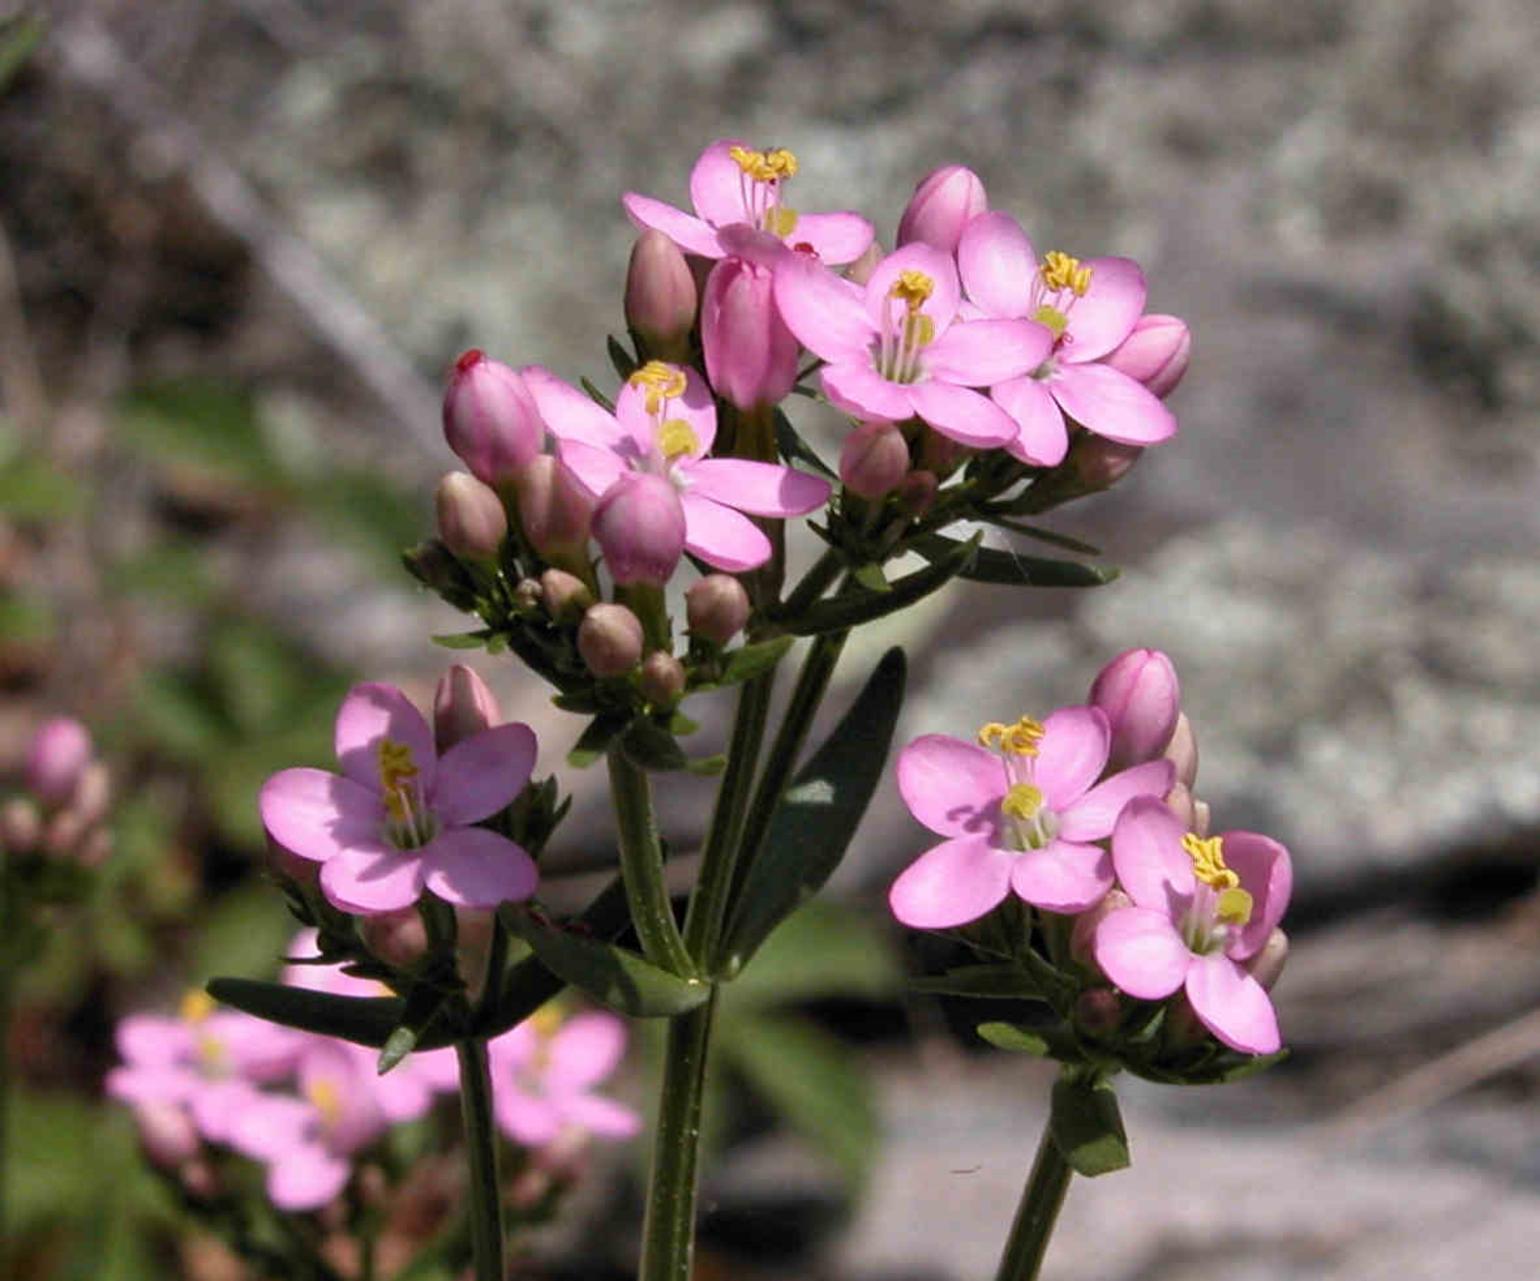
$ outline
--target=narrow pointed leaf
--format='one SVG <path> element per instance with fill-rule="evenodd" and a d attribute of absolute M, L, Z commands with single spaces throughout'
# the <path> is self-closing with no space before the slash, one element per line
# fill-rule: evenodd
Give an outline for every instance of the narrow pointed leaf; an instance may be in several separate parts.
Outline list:
<path fill-rule="evenodd" d="M 1095 556 L 1103 554 L 1101 548 L 1077 538 L 1059 532 L 1016 520 L 1007 516 L 995 514 L 987 510 L 980 513 L 982 519 L 1002 529 L 1054 546 L 1083 555 Z"/>
<path fill-rule="evenodd" d="M 638 360 L 630 354 L 614 335 L 608 335 L 606 342 L 607 353 L 617 376 L 624 382 L 638 367 Z"/>
<path fill-rule="evenodd" d="M 1114 581 L 1119 572 L 1116 568 L 1069 561 L 1022 555 L 1014 551 L 980 546 L 972 562 L 957 574 L 966 580 L 992 584 L 1043 587 L 1095 587 Z M 939 534 L 933 534 L 914 541 L 913 549 L 936 565 L 957 554 L 957 549 L 969 545 Z"/>
<path fill-rule="evenodd" d="M 431 637 L 432 642 L 442 647 L 454 650 L 468 650 L 485 648 L 492 634 L 488 628 L 471 632 L 435 635 Z"/>
<path fill-rule="evenodd" d="M 383 1047 L 402 1021 L 405 1005 L 399 998 L 364 998 L 339 996 L 270 982 L 233 978 L 214 978 L 207 986 L 208 993 L 220 1002 L 267 1021 L 376 1048 Z"/>
<path fill-rule="evenodd" d="M 1045 999 L 1042 985 L 1030 974 L 1011 964 L 985 964 L 961 967 L 940 975 L 918 978 L 910 985 L 917 991 L 930 994 L 995 999 Z"/>
<path fill-rule="evenodd" d="M 577 769 L 587 768 L 603 756 L 614 739 L 627 728 L 628 718 L 611 714 L 601 714 L 591 721 L 567 755 L 567 764 Z"/>
<path fill-rule="evenodd" d="M 682 748 L 669 731 L 646 717 L 639 717 L 633 720 L 620 739 L 620 745 L 626 756 L 635 764 L 647 770 L 666 772 L 686 769 L 689 762 Z"/>
<path fill-rule="evenodd" d="M 930 565 L 894 581 L 886 593 L 864 592 L 843 594 L 815 603 L 800 618 L 787 621 L 787 629 L 798 635 L 814 635 L 843 630 L 901 611 L 934 592 L 956 577 L 962 576 L 979 551 L 982 532 L 965 542 L 946 540 L 950 547 L 934 549 Z"/>
<path fill-rule="evenodd" d="M 796 638 L 792 636 L 781 636 L 770 640 L 742 646 L 725 654 L 721 673 L 714 683 L 720 686 L 734 685 L 745 682 L 764 673 L 778 664 L 795 642 Z"/>
<path fill-rule="evenodd" d="M 832 481 L 838 481 L 837 475 L 805 441 L 785 414 L 777 409 L 775 416 L 775 426 L 778 448 L 783 458 L 790 462 L 800 462 L 805 464 L 813 471 Z"/>

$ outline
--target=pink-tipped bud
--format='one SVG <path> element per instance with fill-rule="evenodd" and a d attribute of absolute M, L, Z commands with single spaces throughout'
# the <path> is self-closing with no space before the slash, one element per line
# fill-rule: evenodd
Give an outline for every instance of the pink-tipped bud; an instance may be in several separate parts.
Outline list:
<path fill-rule="evenodd" d="M 726 574 L 711 574 L 697 581 L 686 591 L 686 617 L 690 633 L 718 646 L 724 646 L 743 630 L 750 616 L 751 604 L 747 591 L 739 580 Z"/>
<path fill-rule="evenodd" d="M 694 324 L 698 301 L 697 289 L 690 267 L 681 251 L 667 235 L 650 227 L 642 231 L 634 245 L 629 261 L 624 296 L 624 313 L 628 327 L 644 341 L 651 356 L 664 358 L 687 355 L 689 334 Z"/>
<path fill-rule="evenodd" d="M 26 787 L 46 806 L 58 806 L 68 800 L 93 754 L 92 740 L 84 725 L 72 718 L 56 717 L 48 720 L 38 729 L 31 742 L 25 773 Z"/>
<path fill-rule="evenodd" d="M 665 708 L 673 706 L 684 693 L 687 679 L 685 669 L 678 659 L 662 650 L 657 650 L 647 656 L 643 663 L 640 675 L 640 690 L 644 698 L 655 707 Z"/>
<path fill-rule="evenodd" d="M 173 1173 L 200 1153 L 201 1147 L 198 1132 L 187 1110 L 180 1104 L 159 1100 L 144 1100 L 134 1104 L 132 1110 L 142 1150 L 152 1165 L 164 1171 Z"/>
<path fill-rule="evenodd" d="M 468 666 L 456 663 L 447 670 L 437 683 L 433 703 L 433 720 L 437 750 L 442 754 L 455 745 L 503 722 L 502 712 L 495 696 L 480 676 Z"/>
<path fill-rule="evenodd" d="M 1120 889 L 1112 888 L 1097 905 L 1076 917 L 1072 930 L 1070 948 L 1072 958 L 1081 965 L 1093 970 L 1097 969 L 1094 959 L 1093 945 L 1095 931 L 1100 922 L 1113 912 L 1134 905 L 1128 895 Z"/>
<path fill-rule="evenodd" d="M 1112 487 L 1130 471 L 1144 452 L 1143 447 L 1112 441 L 1088 432 L 1082 432 L 1074 439 L 1064 465 L 1074 482 L 1071 495 L 1101 492 Z"/>
<path fill-rule="evenodd" d="M 900 219 L 896 243 L 900 247 L 916 241 L 924 242 L 946 253 L 954 253 L 968 223 L 988 209 L 987 196 L 982 182 L 974 172 L 961 165 L 949 165 L 935 170 L 919 182 Z"/>
<path fill-rule="evenodd" d="M 1185 374 L 1190 359 L 1191 335 L 1187 325 L 1177 317 L 1163 314 L 1146 314 L 1139 319 L 1124 342 L 1105 358 L 1105 363 L 1141 383 L 1157 397 L 1164 398 L 1174 390 Z"/>
<path fill-rule="evenodd" d="M 1245 963 L 1245 968 L 1264 989 L 1270 991 L 1277 983 L 1285 967 L 1289 952 L 1289 940 L 1283 930 L 1274 928 L 1260 951 Z"/>
<path fill-rule="evenodd" d="M 41 817 L 36 805 L 29 799 L 17 797 L 0 804 L 0 851 L 10 855 L 22 855 L 35 849 L 41 839 L 43 829 Z"/>
<path fill-rule="evenodd" d="M 437 523 L 440 539 L 457 557 L 472 561 L 495 561 L 508 530 L 507 518 L 501 499 L 488 485 L 466 472 L 450 472 L 442 478 L 435 492 Z"/>
<path fill-rule="evenodd" d="M 929 470 L 921 469 L 909 473 L 898 488 L 896 501 L 900 510 L 912 518 L 922 517 L 931 509 L 939 491 L 939 482 L 937 476 Z"/>
<path fill-rule="evenodd" d="M 496 487 L 509 481 L 540 452 L 545 434 L 543 422 L 519 372 L 473 348 L 460 355 L 450 376 L 443 407 L 444 434 L 449 445 L 479 480 Z"/>
<path fill-rule="evenodd" d="M 538 455 L 520 472 L 514 483 L 520 527 L 532 548 L 547 560 L 572 559 L 582 555 L 588 539 L 594 507 L 593 499 L 567 466 L 551 455 Z"/>
<path fill-rule="evenodd" d="M 743 259 L 727 258 L 716 264 L 707 280 L 701 307 L 701 337 L 708 377 L 716 394 L 745 412 L 780 402 L 789 394 L 796 378 L 799 344 L 781 318 L 774 301 L 772 271 Z"/>
<path fill-rule="evenodd" d="M 908 445 L 901 431 L 893 424 L 885 422 L 871 422 L 860 425 L 845 438 L 839 460 L 839 475 L 845 487 L 862 498 L 878 500 L 898 487 L 909 472 L 910 458 Z"/>
<path fill-rule="evenodd" d="M 548 615 L 556 622 L 574 622 L 579 620 L 587 609 L 594 603 L 593 593 L 581 579 L 565 571 L 555 568 L 544 571 L 539 581 L 541 598 Z"/>
<path fill-rule="evenodd" d="M 578 629 L 577 644 L 580 655 L 592 674 L 601 678 L 621 676 L 632 670 L 640 660 L 644 641 L 642 624 L 636 614 L 624 606 L 600 602 L 587 611 Z"/>
<path fill-rule="evenodd" d="M 1163 753 L 1165 758 L 1173 762 L 1178 783 L 1189 789 L 1194 787 L 1198 771 L 1199 757 L 1196 737 L 1186 713 L 1179 713 L 1171 738 Z"/>
<path fill-rule="evenodd" d="M 1123 652 L 1106 665 L 1096 677 L 1090 689 L 1089 703 L 1105 712 L 1111 728 L 1111 753 L 1107 767 L 1110 772 L 1160 758 L 1171 740 L 1180 710 L 1180 689 L 1172 661 L 1161 651 L 1141 648 Z"/>
<path fill-rule="evenodd" d="M 661 476 L 639 472 L 626 475 L 612 485 L 594 509 L 591 529 L 601 548 L 611 577 L 617 585 L 643 584 L 662 587 L 672 575 L 685 549 L 685 519 L 675 486 Z"/>
<path fill-rule="evenodd" d="M 859 285 L 865 285 L 874 273 L 878 265 L 886 255 L 880 244 L 874 240 L 862 254 L 844 270 L 846 278 Z"/>
<path fill-rule="evenodd" d="M 379 960 L 401 969 L 410 969 L 428 952 L 429 944 L 425 925 L 419 912 L 414 907 L 363 917 L 360 922 L 360 931 L 366 947 Z"/>

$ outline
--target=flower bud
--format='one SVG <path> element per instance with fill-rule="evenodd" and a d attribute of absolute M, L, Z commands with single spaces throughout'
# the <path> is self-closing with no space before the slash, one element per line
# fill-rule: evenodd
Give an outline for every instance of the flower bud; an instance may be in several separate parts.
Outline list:
<path fill-rule="evenodd" d="M 44 852 L 50 857 L 58 859 L 72 859 L 76 856 L 77 848 L 86 836 L 90 826 L 74 811 L 67 808 L 56 812 L 47 824 L 43 839 Z"/>
<path fill-rule="evenodd" d="M 519 613 L 528 614 L 541 607 L 544 595 L 541 581 L 531 578 L 521 578 L 515 585 L 513 593 L 515 608 Z"/>
<path fill-rule="evenodd" d="M 789 394 L 796 378 L 799 344 L 779 315 L 773 296 L 773 274 L 769 269 L 739 258 L 727 258 L 716 264 L 707 280 L 701 308 L 701 336 L 708 378 L 716 394 L 745 412 L 777 403 Z"/>
<path fill-rule="evenodd" d="M 739 580 L 727 574 L 711 574 L 695 582 L 685 593 L 687 625 L 691 634 L 719 646 L 725 645 L 746 626 L 751 610 L 751 605 L 747 591 Z"/>
<path fill-rule="evenodd" d="M 429 943 L 425 925 L 416 907 L 361 917 L 359 924 L 363 943 L 376 958 L 399 969 L 410 969 L 428 952 Z"/>
<path fill-rule="evenodd" d="M 136 1101 L 132 1109 L 141 1146 L 151 1164 L 164 1171 L 174 1173 L 185 1163 L 197 1156 L 201 1149 L 198 1132 L 187 1110 L 179 1104 L 157 1099 Z"/>
<path fill-rule="evenodd" d="M 846 278 L 859 285 L 864 285 L 869 281 L 877 266 L 886 255 L 880 244 L 874 240 L 860 257 L 846 267 L 845 272 Z"/>
<path fill-rule="evenodd" d="M 633 669 L 640 660 L 643 646 L 643 631 L 641 622 L 631 610 L 619 604 L 599 603 L 587 611 L 578 629 L 577 646 L 584 663 L 595 677 L 605 678 L 623 675 Z"/>
<path fill-rule="evenodd" d="M 1171 660 L 1161 651 L 1141 648 L 1125 651 L 1103 667 L 1090 688 L 1089 703 L 1106 714 L 1111 730 L 1111 751 L 1107 766 L 1108 772 L 1116 772 L 1129 766 L 1158 759 L 1172 739 L 1180 709 L 1180 688 Z"/>
<path fill-rule="evenodd" d="M 935 474 L 929 470 L 921 469 L 909 473 L 898 488 L 897 503 L 900 510 L 912 518 L 922 517 L 928 512 L 934 503 L 939 490 L 939 482 Z"/>
<path fill-rule="evenodd" d="M 665 708 L 670 707 L 682 696 L 686 685 L 686 672 L 679 660 L 663 650 L 657 650 L 648 655 L 642 666 L 640 677 L 640 689 L 643 696 L 652 706 Z"/>
<path fill-rule="evenodd" d="M 1123 1005 L 1118 993 L 1109 987 L 1098 987 L 1085 990 L 1076 1000 L 1073 1020 L 1079 1029 L 1093 1037 L 1104 1037 L 1114 1032 L 1122 1021 Z"/>
<path fill-rule="evenodd" d="M 91 738 L 83 724 L 73 718 L 57 717 L 48 720 L 38 729 L 31 742 L 25 770 L 26 787 L 47 807 L 60 805 L 68 800 L 93 753 Z"/>
<path fill-rule="evenodd" d="M 1112 888 L 1097 905 L 1077 916 L 1072 929 L 1070 945 L 1071 957 L 1079 964 L 1089 969 L 1096 970 L 1093 948 L 1094 936 L 1097 926 L 1114 911 L 1132 906 L 1132 901 L 1122 889 Z"/>
<path fill-rule="evenodd" d="M 437 751 L 442 754 L 455 745 L 485 730 L 502 723 L 503 717 L 495 696 L 480 676 L 468 666 L 455 663 L 441 676 L 436 686 L 433 704 L 433 719 Z"/>
<path fill-rule="evenodd" d="M 0 850 L 9 855 L 19 855 L 28 853 L 35 849 L 42 836 L 42 821 L 37 807 L 29 798 L 16 797 L 0 805 Z"/>
<path fill-rule="evenodd" d="M 1116 442 L 1084 431 L 1073 439 L 1065 465 L 1075 485 L 1069 496 L 1101 492 L 1112 487 L 1130 471 L 1143 452 L 1143 447 Z"/>
<path fill-rule="evenodd" d="M 839 462 L 839 475 L 845 487 L 862 498 L 879 499 L 898 487 L 909 472 L 910 458 L 908 445 L 901 431 L 893 424 L 885 422 L 870 422 L 859 426 L 847 436 L 842 446 Z"/>
<path fill-rule="evenodd" d="M 445 395 L 443 410 L 444 434 L 449 445 L 478 479 L 494 487 L 507 483 L 539 453 L 545 436 L 544 424 L 519 372 L 502 363 L 486 357 L 480 350 L 472 349 L 461 355 L 456 362 Z"/>
<path fill-rule="evenodd" d="M 565 571 L 553 568 L 545 571 L 541 576 L 539 583 L 543 603 L 550 617 L 556 622 L 574 622 L 580 619 L 585 611 L 594 603 L 593 593 L 582 580 Z"/>
<path fill-rule="evenodd" d="M 538 455 L 515 478 L 515 490 L 520 527 L 531 547 L 547 560 L 577 559 L 583 555 L 589 534 L 594 505 L 593 499 L 567 466 L 553 455 Z"/>
<path fill-rule="evenodd" d="M 946 253 L 954 253 L 968 222 L 988 210 L 987 196 L 982 182 L 975 173 L 961 165 L 950 165 L 936 169 L 919 182 L 900 219 L 896 243 L 900 247 L 916 241 L 924 242 Z"/>
<path fill-rule="evenodd" d="M 1184 376 L 1190 359 L 1191 335 L 1187 325 L 1177 317 L 1160 314 L 1146 314 L 1139 319 L 1124 342 L 1104 359 L 1106 364 L 1141 383 L 1157 397 L 1164 398 L 1174 390 Z"/>
<path fill-rule="evenodd" d="M 440 539 L 457 557 L 474 562 L 495 561 L 508 530 L 508 523 L 501 499 L 490 487 L 466 472 L 450 472 L 441 479 L 435 492 L 437 523 Z"/>
<path fill-rule="evenodd" d="M 592 531 L 603 552 L 607 568 L 616 585 L 642 584 L 661 587 L 670 579 L 685 549 L 685 519 L 677 492 L 666 478 L 648 473 L 631 473 L 612 484 L 593 511 Z"/>
<path fill-rule="evenodd" d="M 1189 789 L 1195 785 L 1199 761 L 1197 742 L 1190 722 L 1185 713 L 1180 713 L 1170 741 L 1162 754 L 1175 765 L 1177 782 Z"/>
<path fill-rule="evenodd" d="M 1283 930 L 1274 928 L 1260 951 L 1244 964 L 1251 976 L 1266 990 L 1271 990 L 1280 978 L 1286 963 L 1289 951 L 1289 940 Z"/>
<path fill-rule="evenodd" d="M 111 855 L 114 845 L 113 834 L 105 828 L 96 828 L 88 833 L 77 849 L 75 857 L 79 864 L 87 868 L 95 868 L 101 866 Z"/>
<path fill-rule="evenodd" d="M 969 457 L 976 451 L 926 426 L 921 429 L 918 444 L 918 466 L 933 473 L 943 479 L 949 476 Z"/>
<path fill-rule="evenodd" d="M 683 254 L 669 237 L 656 229 L 649 228 L 642 231 L 635 243 L 629 260 L 624 297 L 624 313 L 628 327 L 646 344 L 648 356 L 669 359 L 688 356 L 688 338 L 695 321 L 698 295 L 692 272 Z"/>
<path fill-rule="evenodd" d="M 68 802 L 68 809 L 75 814 L 85 826 L 93 826 L 105 818 L 111 803 L 112 791 L 110 773 L 104 761 L 92 761 L 82 772 Z"/>
<path fill-rule="evenodd" d="M 319 875 L 322 864 L 299 856 L 274 840 L 269 834 L 265 839 L 271 873 L 281 881 L 289 881 L 303 888 L 319 889 Z"/>

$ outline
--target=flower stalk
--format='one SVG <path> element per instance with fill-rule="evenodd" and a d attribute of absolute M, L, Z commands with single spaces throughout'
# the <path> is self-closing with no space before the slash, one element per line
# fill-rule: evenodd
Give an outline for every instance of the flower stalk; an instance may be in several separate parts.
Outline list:
<path fill-rule="evenodd" d="M 484 1040 L 471 1038 L 456 1043 L 469 1184 L 469 1212 L 475 1281 L 505 1281 L 500 1187 L 487 1049 Z"/>
<path fill-rule="evenodd" d="M 660 967 L 680 976 L 691 975 L 696 969 L 675 919 L 664 879 L 663 854 L 656 823 L 649 784 L 644 771 L 625 756 L 622 749 L 616 746 L 606 753 L 620 845 L 621 867 L 634 926 L 646 957 Z"/>
<path fill-rule="evenodd" d="M 1039 1274 L 1049 1241 L 1068 1190 L 1073 1172 L 1056 1143 L 1050 1122 L 1045 1125 L 996 1275 L 996 1281 L 1035 1281 Z"/>

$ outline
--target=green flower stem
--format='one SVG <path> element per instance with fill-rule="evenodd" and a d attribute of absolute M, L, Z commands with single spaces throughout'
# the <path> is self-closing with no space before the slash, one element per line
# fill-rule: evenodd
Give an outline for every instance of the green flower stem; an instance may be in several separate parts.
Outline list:
<path fill-rule="evenodd" d="M 646 957 L 658 966 L 682 977 L 696 972 L 675 918 L 664 881 L 663 853 L 655 821 L 649 784 L 645 772 L 615 747 L 606 754 L 620 842 L 621 868 L 633 924 Z"/>
<path fill-rule="evenodd" d="M 642 1281 L 690 1281 L 693 1253 L 698 1160 L 705 1076 L 718 991 L 714 988 L 711 997 L 699 1007 L 670 1021 L 638 1278 Z"/>
<path fill-rule="evenodd" d="M 1070 1183 L 1072 1172 L 1052 1136 L 1051 1123 L 1046 1123 L 1035 1158 L 1003 1254 L 995 1281 L 1036 1281 L 1047 1247 Z"/>
<path fill-rule="evenodd" d="M 469 1181 L 469 1212 L 476 1281 L 505 1281 L 500 1185 L 486 1042 L 474 1038 L 456 1042 Z"/>
<path fill-rule="evenodd" d="M 844 564 L 842 556 L 834 548 L 827 548 L 787 597 L 777 612 L 777 618 L 795 619 L 810 606 L 820 599 L 838 576 Z"/>

